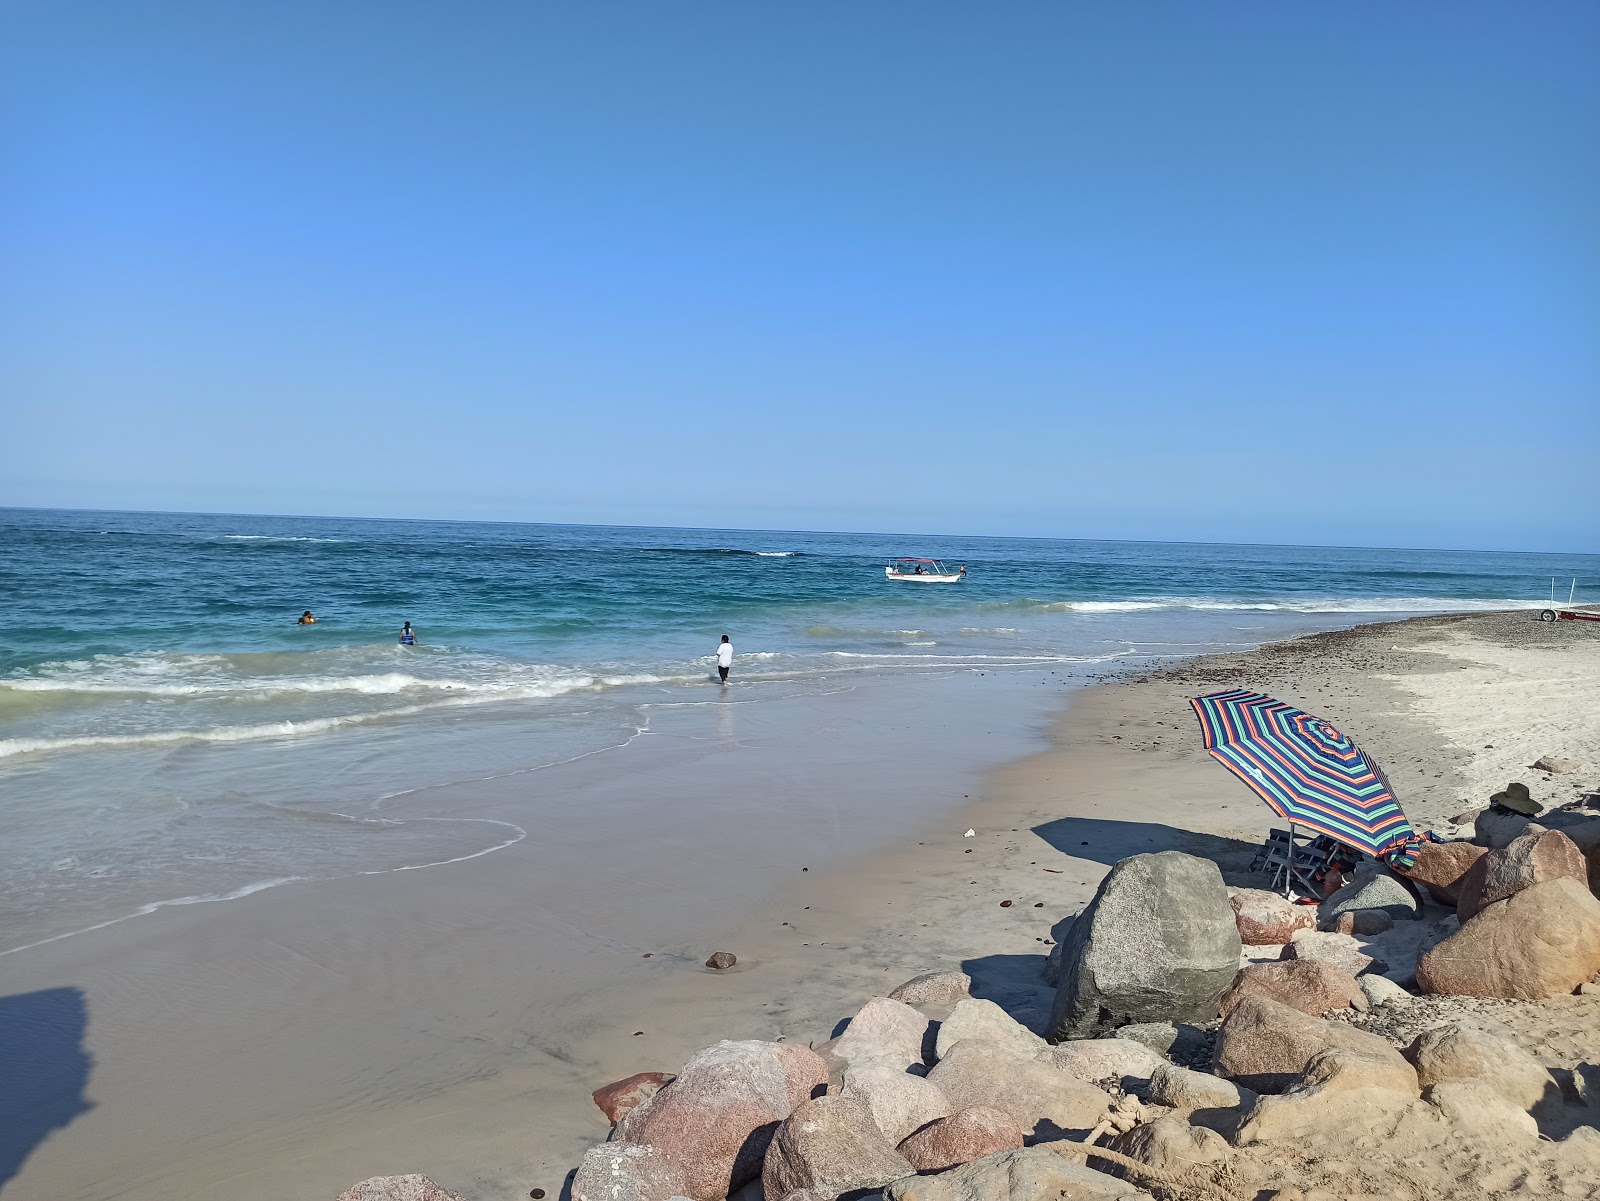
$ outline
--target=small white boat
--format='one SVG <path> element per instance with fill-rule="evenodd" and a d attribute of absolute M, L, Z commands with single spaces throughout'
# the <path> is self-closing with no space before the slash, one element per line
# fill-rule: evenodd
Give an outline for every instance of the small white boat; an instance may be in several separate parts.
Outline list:
<path fill-rule="evenodd" d="M 929 583 L 957 583 L 967 575 L 964 564 L 953 571 L 938 559 L 899 558 L 890 561 L 885 570 L 887 579 Z"/>

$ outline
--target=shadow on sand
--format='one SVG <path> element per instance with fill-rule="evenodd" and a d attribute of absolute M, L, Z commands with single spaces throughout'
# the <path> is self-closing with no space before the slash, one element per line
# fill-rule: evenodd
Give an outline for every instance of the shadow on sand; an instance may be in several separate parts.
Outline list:
<path fill-rule="evenodd" d="M 1247 870 L 1258 844 L 1160 824 L 1093 818 L 1061 818 L 1034 827 L 1033 831 L 1050 846 L 1072 857 L 1098 862 L 1110 866 L 1131 855 L 1173 850 L 1216 862 L 1227 884 L 1244 887 L 1260 886 L 1261 876 Z"/>
<path fill-rule="evenodd" d="M 81 989 L 66 987 L 0 997 L 0 1117 L 0 1192 L 18 1174 L 29 1155 L 53 1133 L 93 1107 L 84 1095 L 93 1062 L 84 1046 L 88 1015 L 87 1001 Z"/>

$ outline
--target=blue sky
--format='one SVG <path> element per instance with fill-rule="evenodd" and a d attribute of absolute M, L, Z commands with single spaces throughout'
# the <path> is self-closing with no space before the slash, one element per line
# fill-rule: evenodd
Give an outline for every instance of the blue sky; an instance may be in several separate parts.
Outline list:
<path fill-rule="evenodd" d="M 13 3 L 0 10 L 0 504 L 1600 551 L 1600 155 L 1600 7 L 1591 3 L 1209 3 L 820 4 Z"/>

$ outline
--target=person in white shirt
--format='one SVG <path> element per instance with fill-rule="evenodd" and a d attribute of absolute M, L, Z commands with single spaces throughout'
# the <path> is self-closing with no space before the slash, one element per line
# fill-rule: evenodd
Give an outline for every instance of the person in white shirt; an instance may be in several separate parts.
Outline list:
<path fill-rule="evenodd" d="M 726 686 L 729 672 L 733 659 L 733 649 L 728 635 L 723 635 L 716 652 L 716 664 L 722 684 Z"/>

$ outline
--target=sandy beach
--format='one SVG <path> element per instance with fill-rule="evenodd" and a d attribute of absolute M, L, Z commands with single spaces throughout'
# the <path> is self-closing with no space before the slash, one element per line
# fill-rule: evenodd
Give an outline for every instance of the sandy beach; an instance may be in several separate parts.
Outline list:
<path fill-rule="evenodd" d="M 921 816 L 902 808 L 872 815 L 874 756 L 913 762 L 956 734 L 938 722 L 986 700 L 981 676 L 951 686 L 970 692 L 889 723 L 870 697 L 840 721 L 895 726 L 838 765 L 831 818 L 762 805 L 762 777 L 728 779 L 727 823 L 755 822 L 770 833 L 760 862 L 726 863 L 716 833 L 677 831 L 606 793 L 603 772 L 588 780 L 585 803 L 614 804 L 630 835 L 602 849 L 562 847 L 559 820 L 544 838 L 470 864 L 275 891 L 234 903 L 169 910 L 137 922 L 0 960 L 7 1005 L 28 1004 L 33 1123 L 9 1151 L 21 1168 L 4 1193 L 16 1200 L 328 1197 L 365 1176 L 419 1171 L 475 1201 L 559 1193 L 580 1156 L 609 1129 L 587 1096 L 594 1087 L 640 1070 L 673 1071 L 698 1048 L 725 1037 L 821 1043 L 866 1000 L 923 971 L 955 966 L 973 976 L 973 990 L 1037 1029 L 1051 1004 L 1041 973 L 1054 928 L 1088 901 L 1110 865 L 1133 853 L 1174 848 L 1215 860 L 1230 883 L 1251 884 L 1244 867 L 1273 816 L 1202 753 L 1187 698 L 1236 684 L 1270 692 L 1336 722 L 1383 765 L 1415 825 L 1439 825 L 1515 778 L 1547 806 L 1572 802 L 1600 787 L 1600 639 L 1589 623 L 1542 624 L 1527 612 L 1420 618 L 1321 634 L 1072 692 L 1041 753 L 1016 757 L 1037 732 L 1005 728 L 1038 707 L 996 708 L 990 738 L 1013 759 Z M 582 852 L 609 872 L 583 889 L 583 912 L 566 911 L 529 885 L 534 859 Z M 708 872 L 728 881 L 786 878 L 775 899 L 748 912 L 729 911 L 704 884 Z M 1596 1003 L 1589 1004 L 1535 1052 L 1570 1068 Z M 1558 755 L 1584 765 L 1569 776 L 1529 770 L 1538 755 Z M 718 974 L 700 965 L 713 949 L 735 952 L 739 966 Z M 839 729 L 815 729 L 805 737 L 844 738 Z"/>

